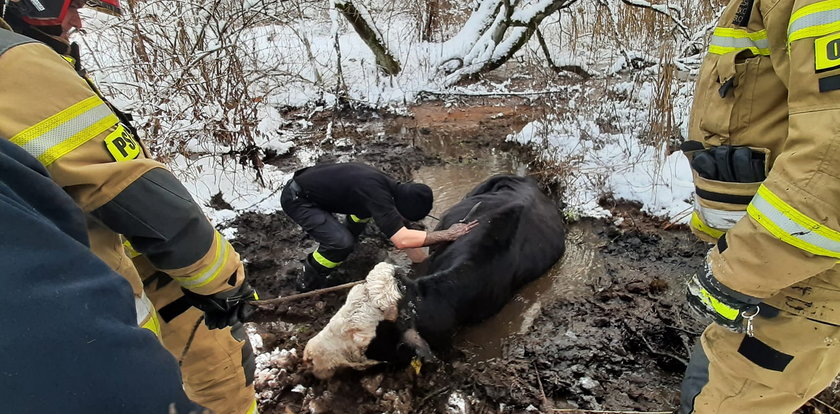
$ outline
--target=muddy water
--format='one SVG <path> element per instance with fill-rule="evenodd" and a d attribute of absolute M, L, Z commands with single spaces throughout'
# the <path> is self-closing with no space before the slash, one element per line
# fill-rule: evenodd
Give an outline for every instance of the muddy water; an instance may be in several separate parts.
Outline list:
<path fill-rule="evenodd" d="M 498 314 L 481 324 L 467 328 L 458 335 L 458 348 L 466 352 L 468 361 L 475 362 L 501 356 L 507 339 L 513 335 L 526 333 L 543 307 L 559 301 L 583 294 L 592 294 L 586 283 L 603 267 L 595 255 L 598 241 L 587 226 L 575 226 L 569 230 L 565 256 L 543 276 L 521 289 Z M 425 183 L 433 189 L 435 196 L 435 204 L 431 215 L 437 217 L 463 198 L 472 188 L 492 175 L 501 174 L 526 175 L 527 164 L 510 153 L 487 150 L 466 162 L 421 167 L 414 175 L 414 181 Z M 417 142 L 426 151 L 433 151 L 443 157 L 454 156 L 450 149 L 457 146 L 451 137 L 437 137 Z M 427 219 L 426 225 L 432 229 L 437 223 L 432 219 Z"/>
<path fill-rule="evenodd" d="M 514 335 L 527 333 L 536 318 L 544 307 L 582 295 L 591 295 L 591 289 L 587 283 L 601 272 L 604 265 L 595 253 L 598 247 L 596 238 L 592 236 L 590 231 L 577 226 L 570 229 L 567 239 L 565 256 L 540 278 L 523 287 L 499 313 L 481 324 L 467 328 L 459 334 L 460 347 L 467 355 L 468 361 L 474 362 L 502 356 L 506 340 Z"/>

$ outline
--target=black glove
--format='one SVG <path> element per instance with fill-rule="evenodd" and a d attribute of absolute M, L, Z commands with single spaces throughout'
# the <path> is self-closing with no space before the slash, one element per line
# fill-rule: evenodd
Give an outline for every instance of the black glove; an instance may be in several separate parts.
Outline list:
<path fill-rule="evenodd" d="M 185 296 L 191 305 L 201 310 L 205 313 L 205 323 L 209 329 L 220 329 L 240 323 L 245 322 L 248 317 L 254 312 L 254 307 L 247 302 L 259 299 L 255 291 L 247 282 L 243 282 L 243 284 L 238 288 L 212 295 L 200 295 L 184 288 L 182 290 Z"/>
<path fill-rule="evenodd" d="M 727 182 L 740 182 L 745 183 L 762 181 L 766 178 L 764 168 L 765 154 L 746 147 L 738 147 L 726 145 L 722 145 L 703 150 L 696 150 L 691 162 L 691 166 L 702 177 L 708 179 Z"/>
<path fill-rule="evenodd" d="M 760 299 L 745 295 L 735 291 L 725 286 L 713 276 L 707 264 L 705 271 L 695 275 L 689 280 L 686 295 L 690 306 L 703 320 L 711 317 L 712 321 L 733 331 L 746 334 L 752 337 L 752 319 L 758 314 Z"/>

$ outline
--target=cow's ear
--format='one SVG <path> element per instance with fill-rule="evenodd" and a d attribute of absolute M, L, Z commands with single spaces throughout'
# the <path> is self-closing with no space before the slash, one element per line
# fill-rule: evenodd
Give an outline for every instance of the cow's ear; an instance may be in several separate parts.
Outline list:
<path fill-rule="evenodd" d="M 402 338 L 402 343 L 411 347 L 417 356 L 426 361 L 436 360 L 435 356 L 426 340 L 421 337 L 416 329 L 409 329 L 404 332 Z"/>

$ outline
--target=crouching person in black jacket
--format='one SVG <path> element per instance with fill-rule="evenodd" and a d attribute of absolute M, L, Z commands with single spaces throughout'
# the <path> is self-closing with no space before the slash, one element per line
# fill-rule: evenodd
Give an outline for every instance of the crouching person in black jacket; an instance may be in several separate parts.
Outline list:
<path fill-rule="evenodd" d="M 433 192 L 427 185 L 416 183 L 400 183 L 376 168 L 360 163 L 326 163 L 298 170 L 282 190 L 281 199 L 283 210 L 310 236 L 320 244 L 304 261 L 304 270 L 298 281 L 298 288 L 303 292 L 324 286 L 328 274 L 352 253 L 356 239 L 371 219 L 398 249 L 404 249 L 413 262 L 421 262 L 427 257 L 422 247 L 444 242 L 453 241 L 469 232 L 478 222 L 457 223 L 444 230 L 429 232 L 410 229 L 405 226 L 406 222 L 422 220 L 431 210 L 433 202 Z M 345 225 L 339 222 L 333 213 L 346 214 Z"/>

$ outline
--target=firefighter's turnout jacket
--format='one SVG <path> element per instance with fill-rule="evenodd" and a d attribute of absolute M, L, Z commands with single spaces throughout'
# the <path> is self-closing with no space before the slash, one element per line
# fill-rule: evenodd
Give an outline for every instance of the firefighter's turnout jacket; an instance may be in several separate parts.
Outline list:
<path fill-rule="evenodd" d="M 762 182 L 730 182 L 702 177 L 695 168 L 695 210 L 691 224 L 692 230 L 707 240 L 718 241 L 710 259 L 714 276 L 728 287 L 744 294 L 760 298 L 773 307 L 818 321 L 840 325 L 840 136 L 840 3 L 836 0 L 736 0 L 729 5 L 715 30 L 697 82 L 688 139 L 701 143 L 706 150 L 688 151 L 693 163 L 700 152 L 723 146 L 748 147 L 763 160 L 767 176 Z"/>
<path fill-rule="evenodd" d="M 178 333 L 168 333 L 179 345 L 172 346 L 161 326 L 190 311 L 197 320 L 201 313 L 185 304 L 178 285 L 204 296 L 227 290 L 242 284 L 245 276 L 239 256 L 226 239 L 215 230 L 182 184 L 162 165 L 151 158 L 120 112 L 111 107 L 88 80 L 78 75 L 73 64 L 42 43 L 5 29 L 6 25 L 0 21 L 0 137 L 19 145 L 41 162 L 52 177 L 86 213 L 91 247 L 94 253 L 129 281 L 135 294 L 138 323 L 162 336 L 164 344 L 178 357 L 193 323 L 182 323 Z M 202 374 L 190 375 L 189 364 L 184 360 L 184 382 L 190 397 L 218 413 L 252 413 L 257 409 L 253 394 L 253 355 L 241 329 L 233 340 L 230 329 L 208 332 L 202 324 L 191 350 L 197 366 L 207 365 L 212 349 L 200 351 L 202 338 L 211 342 L 207 348 L 219 347 L 225 361 L 218 366 L 195 368 Z M 126 252 L 125 241 L 160 271 L 176 282 L 168 284 L 158 279 L 145 293 L 141 276 Z M 232 408 L 213 404 L 215 400 L 233 400 L 234 390 L 213 391 L 214 377 L 234 376 L 237 366 L 240 374 L 237 383 L 247 408 Z M 150 300 L 146 293 L 166 287 L 165 297 Z M 214 338 L 220 331 L 229 338 L 228 344 Z M 161 310 L 162 321 L 155 309 Z"/>

